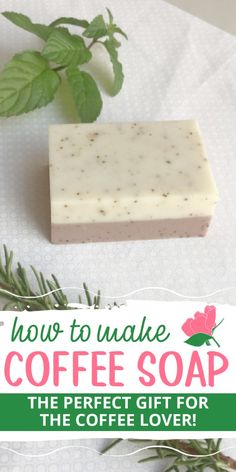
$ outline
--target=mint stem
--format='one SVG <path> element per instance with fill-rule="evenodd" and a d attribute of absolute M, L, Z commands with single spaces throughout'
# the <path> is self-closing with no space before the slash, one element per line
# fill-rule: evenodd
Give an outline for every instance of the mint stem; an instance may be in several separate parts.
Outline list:
<path fill-rule="evenodd" d="M 98 41 L 95 39 L 94 38 L 88 46 L 87 49 L 89 49 L 90 51 L 91 47 Z"/>
<path fill-rule="evenodd" d="M 63 66 L 59 66 L 52 69 L 52 70 L 57 72 L 63 70 L 68 66 L 65 65 L 61 65 Z"/>

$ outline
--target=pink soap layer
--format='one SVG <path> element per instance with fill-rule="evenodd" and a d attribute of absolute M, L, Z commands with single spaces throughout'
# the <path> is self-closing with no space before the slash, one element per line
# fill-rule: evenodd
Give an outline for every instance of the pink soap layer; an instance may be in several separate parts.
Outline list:
<path fill-rule="evenodd" d="M 206 235 L 211 218 L 209 217 L 190 217 L 181 219 L 166 219 L 146 221 L 121 222 L 101 223 L 75 224 L 53 224 L 51 231 L 51 241 L 58 244 L 75 243 L 102 242 L 133 240 L 163 239 L 165 238 L 202 237 Z"/>

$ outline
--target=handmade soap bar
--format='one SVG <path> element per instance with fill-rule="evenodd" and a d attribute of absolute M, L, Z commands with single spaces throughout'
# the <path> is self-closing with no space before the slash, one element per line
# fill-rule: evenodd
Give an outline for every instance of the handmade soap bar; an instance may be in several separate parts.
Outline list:
<path fill-rule="evenodd" d="M 199 129 L 196 121 L 172 121 L 144 123 L 54 125 L 50 127 L 50 181 L 52 242 L 59 243 L 86 242 L 200 236 L 205 236 L 218 196 Z"/>

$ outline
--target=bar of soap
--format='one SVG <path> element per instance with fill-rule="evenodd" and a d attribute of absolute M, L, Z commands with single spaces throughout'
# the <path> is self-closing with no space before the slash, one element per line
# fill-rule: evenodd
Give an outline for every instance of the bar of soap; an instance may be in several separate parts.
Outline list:
<path fill-rule="evenodd" d="M 143 122 L 133 123 L 52 125 L 49 132 L 51 216 L 51 239 L 53 243 L 73 243 L 180 237 L 202 236 L 206 234 L 218 197 L 216 186 L 212 175 L 199 128 L 196 121 Z"/>

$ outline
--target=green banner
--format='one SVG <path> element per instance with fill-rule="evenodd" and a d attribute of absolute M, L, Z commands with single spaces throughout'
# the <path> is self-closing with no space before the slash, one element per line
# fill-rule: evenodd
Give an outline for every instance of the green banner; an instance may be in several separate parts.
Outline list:
<path fill-rule="evenodd" d="M 159 394 L 142 395 L 137 394 L 24 394 L 0 394 L 0 431 L 115 431 L 119 432 L 128 431 L 236 431 L 236 394 Z"/>

